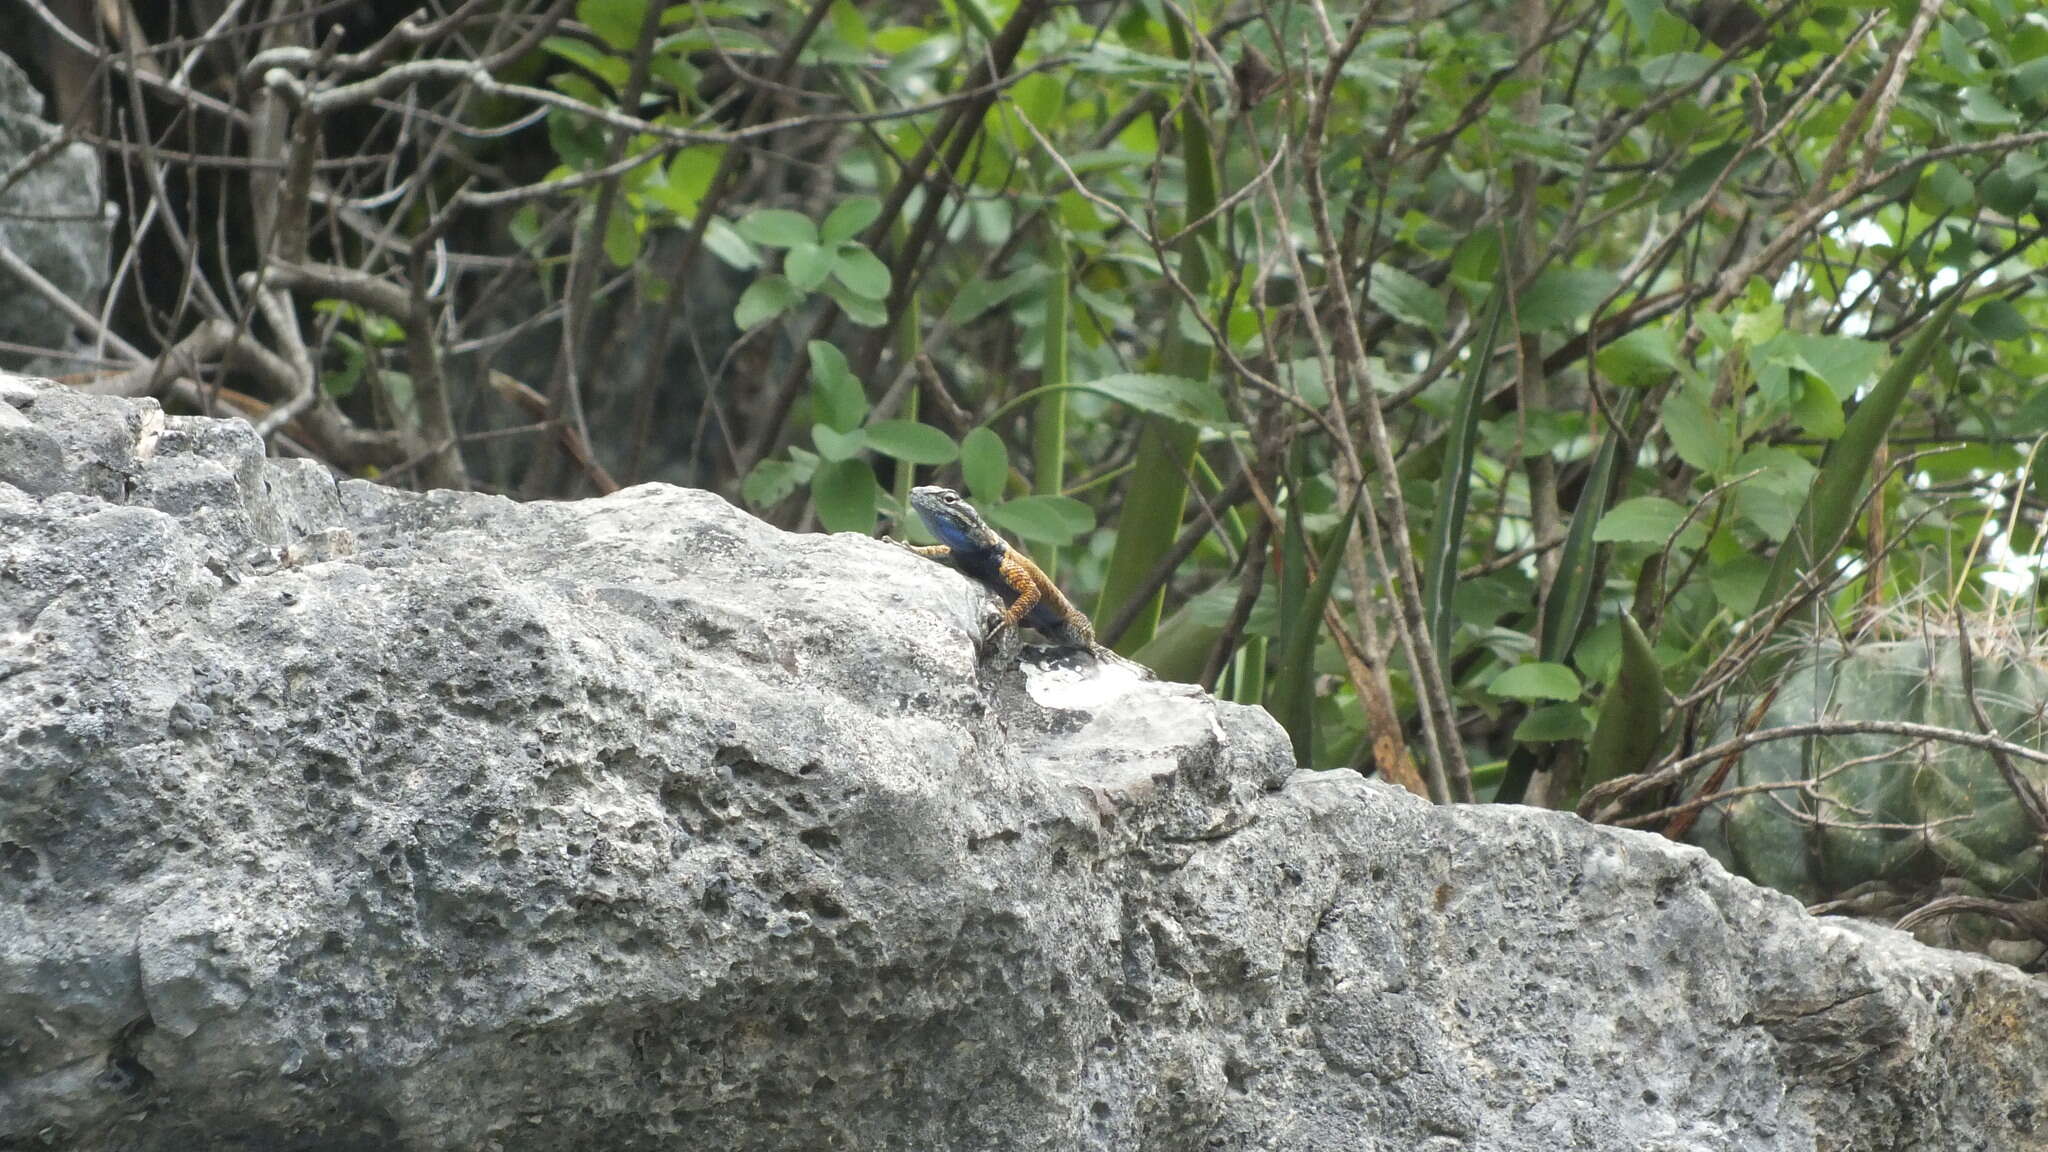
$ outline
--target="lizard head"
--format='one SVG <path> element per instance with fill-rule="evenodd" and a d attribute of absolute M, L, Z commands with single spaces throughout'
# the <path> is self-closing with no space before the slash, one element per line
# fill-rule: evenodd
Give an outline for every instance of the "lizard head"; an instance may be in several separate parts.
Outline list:
<path fill-rule="evenodd" d="M 1002 547 L 1000 540 L 968 501 L 954 490 L 938 486 L 922 486 L 911 489 L 910 504 L 930 532 L 941 542 L 952 548 L 969 550 L 993 546 Z"/>

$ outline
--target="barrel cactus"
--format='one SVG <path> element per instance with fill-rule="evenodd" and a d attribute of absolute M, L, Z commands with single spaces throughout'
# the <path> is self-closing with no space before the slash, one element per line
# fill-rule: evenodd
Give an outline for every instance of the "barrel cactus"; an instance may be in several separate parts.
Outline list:
<path fill-rule="evenodd" d="M 1804 782 L 1805 787 L 1741 793 L 1719 803 L 1695 827 L 1691 838 L 1739 874 L 1812 903 L 1843 901 L 1848 907 L 1886 907 L 1896 916 L 1940 895 L 1965 895 L 2017 902 L 2045 897 L 2042 848 L 2032 825 L 1988 753 L 1966 746 L 1874 734 L 1847 734 L 1770 742 L 1747 750 L 1723 788 Z M 1760 729 L 1815 722 L 1903 721 L 1977 732 L 1961 676 L 1962 642 L 1954 633 L 1929 632 L 1909 639 L 1809 643 L 1785 667 Z M 2048 748 L 2048 657 L 2028 633 L 1988 629 L 1972 633 L 1977 697 L 1995 733 L 2018 745 Z M 2017 766 L 2038 788 L 2048 783 L 2048 766 L 2018 759 Z"/>

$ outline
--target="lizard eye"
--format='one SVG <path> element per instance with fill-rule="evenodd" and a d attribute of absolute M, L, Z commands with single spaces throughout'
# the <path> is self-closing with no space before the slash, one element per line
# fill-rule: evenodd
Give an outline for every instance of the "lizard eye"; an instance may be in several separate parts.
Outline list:
<path fill-rule="evenodd" d="M 948 492 L 942 497 L 942 501 L 947 504 L 954 504 L 958 503 L 959 498 L 955 493 Z"/>

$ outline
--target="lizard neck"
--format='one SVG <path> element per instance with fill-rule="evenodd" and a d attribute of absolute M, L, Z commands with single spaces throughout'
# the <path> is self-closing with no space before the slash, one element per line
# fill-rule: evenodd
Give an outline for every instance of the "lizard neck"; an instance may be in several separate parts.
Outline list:
<path fill-rule="evenodd" d="M 940 541 L 955 552 L 973 554 L 1000 553 L 1005 551 L 1005 544 L 984 524 L 969 524 L 953 518 L 927 517 L 927 526 Z"/>

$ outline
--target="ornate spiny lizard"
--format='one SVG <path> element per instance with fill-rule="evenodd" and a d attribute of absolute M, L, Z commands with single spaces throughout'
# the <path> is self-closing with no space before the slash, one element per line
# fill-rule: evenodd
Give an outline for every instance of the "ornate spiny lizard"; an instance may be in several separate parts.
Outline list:
<path fill-rule="evenodd" d="M 1057 643 L 1099 651 L 1091 621 L 1070 602 L 1031 559 L 1003 539 L 962 496 L 947 487 L 925 486 L 911 489 L 910 505 L 940 544 L 933 546 L 904 545 L 912 551 L 948 564 L 1001 596 L 1006 606 L 1002 617 L 986 639 L 993 639 L 1006 628 L 1026 625 Z"/>

